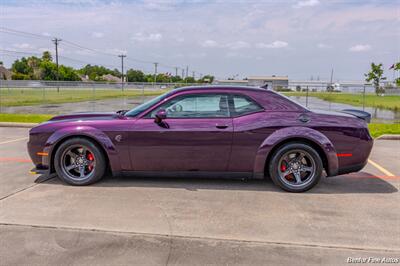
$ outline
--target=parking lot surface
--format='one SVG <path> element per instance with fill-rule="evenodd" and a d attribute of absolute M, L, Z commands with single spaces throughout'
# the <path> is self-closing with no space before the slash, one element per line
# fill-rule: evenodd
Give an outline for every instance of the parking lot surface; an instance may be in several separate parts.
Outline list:
<path fill-rule="evenodd" d="M 400 141 L 376 140 L 371 156 L 371 162 L 361 172 L 323 179 L 318 186 L 306 193 L 296 194 L 284 192 L 274 186 L 270 180 L 246 180 L 165 178 L 109 177 L 94 185 L 85 187 L 74 187 L 63 184 L 55 177 L 46 178 L 29 175 L 29 171 L 33 166 L 26 151 L 28 129 L 0 127 L 0 265 L 40 264 L 55 265 L 88 264 L 104 265 L 161 264 L 254 264 L 293 265 L 346 265 L 349 258 L 387 257 L 400 259 Z"/>

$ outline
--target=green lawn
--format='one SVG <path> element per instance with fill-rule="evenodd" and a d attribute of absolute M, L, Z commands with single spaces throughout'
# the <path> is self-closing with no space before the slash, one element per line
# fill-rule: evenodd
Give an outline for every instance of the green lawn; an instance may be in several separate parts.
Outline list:
<path fill-rule="evenodd" d="M 142 90 L 132 90 L 132 89 L 123 91 L 119 89 L 102 89 L 94 91 L 90 89 L 83 89 L 79 88 L 75 89 L 60 89 L 60 93 L 54 88 L 44 90 L 40 88 L 8 89 L 4 88 L 0 90 L 0 102 L 1 106 L 25 106 L 43 104 L 54 104 L 85 101 L 99 100 L 104 99 L 128 97 L 154 96 L 159 95 L 167 91 L 168 90 L 145 90 L 142 94 Z"/>
<path fill-rule="evenodd" d="M 370 132 L 371 136 L 375 138 L 380 136 L 384 134 L 396 134 L 396 135 L 400 134 L 400 124 L 370 124 L 368 125 Z"/>
<path fill-rule="evenodd" d="M 2 113 L 0 116 L 0 122 L 12 122 L 35 123 L 40 123 L 49 120 L 53 115 L 39 114 L 6 114 Z M 368 125 L 371 135 L 375 138 L 384 134 L 400 134 L 400 124 L 370 124 Z"/>
<path fill-rule="evenodd" d="M 39 114 L 9 114 L 1 113 L 0 116 L 0 122 L 13 122 L 32 123 L 40 123 L 48 120 L 55 115 Z"/>
<path fill-rule="evenodd" d="M 322 92 L 309 92 L 309 97 L 316 97 L 326 101 L 342 103 L 348 104 L 356 106 L 363 106 L 363 94 L 334 93 Z M 374 107 L 398 111 L 400 110 L 400 96 L 379 96 L 372 94 L 365 94 L 365 106 Z M 306 92 L 284 92 L 283 94 L 287 96 L 306 96 Z"/>

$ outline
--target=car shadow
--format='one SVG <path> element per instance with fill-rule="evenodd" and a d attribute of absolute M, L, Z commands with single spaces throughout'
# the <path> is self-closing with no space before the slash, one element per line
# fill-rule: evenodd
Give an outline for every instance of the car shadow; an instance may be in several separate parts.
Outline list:
<path fill-rule="evenodd" d="M 264 180 L 218 179 L 208 178 L 172 178 L 150 177 L 122 176 L 115 177 L 107 176 L 101 181 L 90 186 L 101 187 L 119 187 L 170 188 L 185 189 L 191 191 L 195 191 L 204 189 L 217 190 L 269 191 L 280 193 L 284 191 L 275 186 L 272 181 L 268 178 Z M 364 172 L 356 173 L 332 177 L 323 177 L 320 183 L 314 188 L 307 192 L 309 194 L 336 194 L 359 193 L 393 193 L 398 192 L 397 188 L 383 178 Z M 41 176 L 34 182 L 56 185 L 66 185 L 53 175 L 47 178 Z"/>

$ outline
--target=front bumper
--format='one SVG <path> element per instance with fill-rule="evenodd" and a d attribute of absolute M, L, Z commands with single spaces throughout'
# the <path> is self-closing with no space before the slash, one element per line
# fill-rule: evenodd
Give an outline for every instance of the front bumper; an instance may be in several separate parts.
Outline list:
<path fill-rule="evenodd" d="M 36 167 L 30 170 L 30 174 L 37 175 L 49 176 L 50 172 L 48 168 L 46 169 L 44 168 L 40 168 Z"/>

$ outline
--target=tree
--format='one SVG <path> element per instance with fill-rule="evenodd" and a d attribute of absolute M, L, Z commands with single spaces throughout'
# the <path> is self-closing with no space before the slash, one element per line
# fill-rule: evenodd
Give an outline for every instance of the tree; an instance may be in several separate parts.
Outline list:
<path fill-rule="evenodd" d="M 394 64 L 394 71 L 400 71 L 400 62 L 398 62 Z M 396 86 L 399 86 L 400 88 L 400 77 L 397 77 L 399 78 L 395 79 Z"/>
<path fill-rule="evenodd" d="M 57 71 L 56 64 L 52 63 L 54 62 L 49 61 L 45 60 L 47 61 L 42 61 L 40 65 L 41 72 L 40 79 L 45 80 L 56 80 L 57 78 Z M 62 76 L 60 72 L 59 79 L 62 80 L 63 80 L 61 76 Z M 61 67 L 61 65 L 59 68 L 60 71 Z"/>
<path fill-rule="evenodd" d="M 27 59 L 24 57 L 23 57 L 19 60 L 20 59 L 15 60 L 11 67 L 12 71 L 12 72 L 20 74 L 29 75 L 32 71 L 32 69 L 28 66 Z"/>
<path fill-rule="evenodd" d="M 52 56 L 50 52 L 48 51 L 44 51 L 42 56 L 42 60 L 47 61 L 52 61 Z"/>
<path fill-rule="evenodd" d="M 386 78 L 387 77 L 383 77 L 383 66 L 380 62 L 380 64 L 371 63 L 371 69 L 369 73 L 364 74 L 367 82 L 371 82 L 372 81 L 375 88 L 375 91 L 377 95 L 384 93 L 384 90 L 380 85 L 381 80 L 385 80 Z"/>
<path fill-rule="evenodd" d="M 178 75 L 176 76 L 172 76 L 171 78 L 171 82 L 176 83 L 178 83 L 182 81 L 182 78 Z"/>
<path fill-rule="evenodd" d="M 186 77 L 184 80 L 185 83 L 195 83 L 196 82 L 194 78 L 189 76 L 190 77 Z"/>
<path fill-rule="evenodd" d="M 87 64 L 87 65 L 80 69 L 78 71 L 79 74 L 86 75 L 88 76 L 90 80 L 97 81 L 101 81 L 105 80 L 101 76 L 109 74 L 120 78 L 121 77 L 121 73 L 116 69 L 112 70 L 101 66 Z"/>
<path fill-rule="evenodd" d="M 81 79 L 77 73 L 72 67 L 68 67 L 68 66 L 61 65 L 59 68 L 59 74 L 60 80 L 71 81 L 80 81 Z"/>
<path fill-rule="evenodd" d="M 204 76 L 200 79 L 197 81 L 200 83 L 212 83 L 215 77 L 211 75 L 206 75 Z"/>
<path fill-rule="evenodd" d="M 145 81 L 145 77 L 144 73 L 140 70 L 129 69 L 126 73 L 126 78 L 128 82 L 143 82 Z"/>

